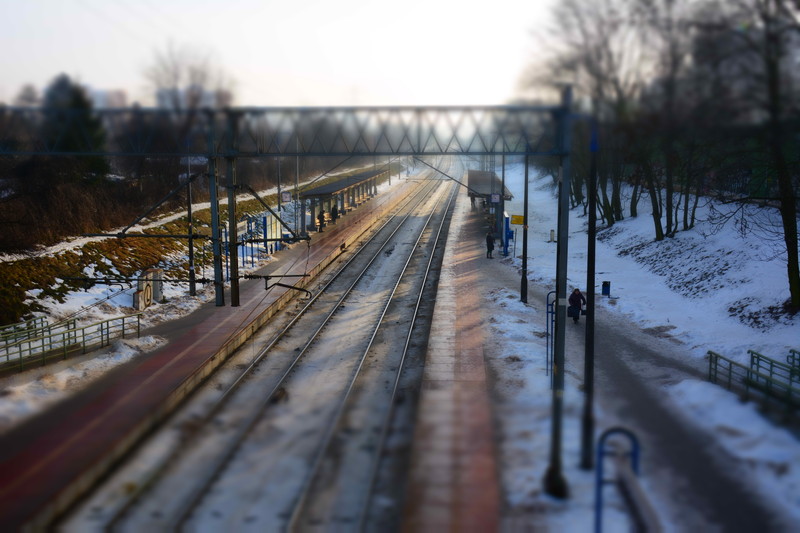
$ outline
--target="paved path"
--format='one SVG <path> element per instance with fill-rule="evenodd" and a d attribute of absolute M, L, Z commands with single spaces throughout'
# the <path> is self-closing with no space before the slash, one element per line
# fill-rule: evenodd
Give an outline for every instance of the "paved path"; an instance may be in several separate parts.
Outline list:
<path fill-rule="evenodd" d="M 500 515 L 500 492 L 495 460 L 495 442 L 484 360 L 484 344 L 487 328 L 483 315 L 484 301 L 479 287 L 486 261 L 483 241 L 472 236 L 482 231 L 479 217 L 467 217 L 463 224 L 460 209 L 467 200 L 465 195 L 460 194 L 452 223 L 440 279 L 426 360 L 412 452 L 411 468 L 405 507 L 403 530 L 417 532 L 490 532 L 498 530 Z"/>
<path fill-rule="evenodd" d="M 706 380 L 699 363 L 687 359 L 682 353 L 685 349 L 666 338 L 657 339 L 605 311 L 600 310 L 597 323 L 604 324 L 605 333 L 601 342 L 596 342 L 597 354 L 596 388 L 601 406 L 605 411 L 609 424 L 613 420 L 634 430 L 642 441 L 644 468 L 648 475 L 650 488 L 656 501 L 661 502 L 661 511 L 669 523 L 680 524 L 680 529 L 686 531 L 741 531 L 745 532 L 790 531 L 791 527 L 780 523 L 777 517 L 763 506 L 757 494 L 750 491 L 747 469 L 715 442 L 680 418 L 663 393 L 663 386 L 689 379 Z M 571 335 L 570 341 L 583 347 L 583 327 Z"/>

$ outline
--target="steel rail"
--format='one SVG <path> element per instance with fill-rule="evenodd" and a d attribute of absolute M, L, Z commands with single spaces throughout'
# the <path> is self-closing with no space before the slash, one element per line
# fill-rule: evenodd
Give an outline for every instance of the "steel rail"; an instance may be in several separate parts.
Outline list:
<path fill-rule="evenodd" d="M 387 414 L 384 420 L 378 439 L 378 443 L 376 447 L 377 453 L 373 455 L 373 459 L 369 469 L 369 481 L 364 496 L 364 502 L 358 524 L 357 531 L 365 531 L 366 524 L 380 465 L 380 450 L 383 450 L 390 431 L 390 426 L 394 416 L 397 394 L 406 360 L 406 356 L 411 342 L 418 313 L 424 296 L 426 292 L 425 288 L 432 266 L 437 248 L 442 237 L 445 224 L 448 219 L 447 213 L 451 210 L 453 202 L 459 189 L 454 188 L 445 209 L 445 213 L 440 222 L 428 261 L 413 312 L 413 322 L 406 337 L 401 359 L 398 366 L 399 368 L 394 381 Z"/>
<path fill-rule="evenodd" d="M 386 314 L 391 304 L 395 301 L 394 297 L 407 272 L 408 268 L 427 229 L 441 202 L 441 198 L 438 198 L 426 221 L 409 253 L 394 285 L 388 296 L 368 342 L 362 353 L 346 390 L 339 405 L 329 423 L 302 487 L 300 493 L 286 527 L 291 531 L 296 530 L 301 513 L 305 506 L 312 491 L 314 479 L 318 476 L 319 471 L 337 433 L 356 384 L 360 377 L 363 364 L 370 352 L 377 336 L 383 325 Z M 412 316 L 409 332 L 413 329 L 415 322 L 415 316 Z M 405 360 L 405 355 L 408 346 L 406 345 L 401 356 L 401 360 Z M 402 372 L 402 364 L 397 369 L 398 375 Z"/>
<path fill-rule="evenodd" d="M 387 216 L 386 221 L 377 228 L 373 233 L 335 273 L 305 305 L 297 313 L 288 324 L 275 334 L 272 338 L 258 353 L 251 362 L 226 389 L 207 411 L 203 417 L 193 429 L 193 436 L 209 424 L 213 419 L 227 404 L 230 399 L 249 375 L 256 369 L 262 360 L 292 329 L 324 293 L 346 270 L 349 265 L 358 258 L 367 245 L 388 225 L 392 222 L 393 216 Z M 112 529 L 122 522 L 127 514 L 132 510 L 140 499 L 150 490 L 167 474 L 170 464 L 177 463 L 180 457 L 186 451 L 176 447 L 173 451 L 160 461 L 160 468 L 155 469 L 154 474 L 139 484 L 139 490 L 132 494 L 126 503 L 118 509 L 107 523 L 105 528 Z M 268 405 L 278 386 L 269 393 L 261 405 Z M 413 199 L 406 199 L 405 203 L 394 209 L 403 209 Z M 290 365 L 290 370 L 301 356 L 302 351 Z M 336 311 L 338 303 L 332 307 Z"/>
<path fill-rule="evenodd" d="M 354 280 L 345 290 L 342 295 L 333 306 L 320 325 L 310 336 L 307 342 L 280 377 L 273 388 L 251 412 L 250 416 L 239 426 L 238 430 L 228 441 L 232 443 L 203 474 L 202 479 L 195 486 L 192 495 L 183 502 L 178 513 L 175 521 L 168 526 L 169 531 L 182 529 L 215 481 L 224 470 L 248 436 L 262 418 L 264 410 L 269 407 L 278 391 L 282 389 L 289 376 L 308 351 L 310 347 L 334 315 L 338 311 L 341 304 L 349 295 L 384 249 L 391 238 L 395 234 L 401 229 L 410 216 L 410 211 L 387 238 L 385 243 L 381 245 L 365 267 L 356 275 Z M 259 359 L 277 343 L 277 339 L 268 345 Z M 420 194 L 418 189 L 416 198 L 426 198 L 427 194 Z M 387 226 L 393 218 L 391 215 L 381 229 Z M 345 271 L 344 267 L 337 272 L 336 278 Z M 333 280 L 324 286 L 327 288 Z M 238 381 L 244 380 L 243 375 Z M 378 231 L 372 237 L 377 237 Z M 310 307 L 311 301 L 305 307 Z"/>

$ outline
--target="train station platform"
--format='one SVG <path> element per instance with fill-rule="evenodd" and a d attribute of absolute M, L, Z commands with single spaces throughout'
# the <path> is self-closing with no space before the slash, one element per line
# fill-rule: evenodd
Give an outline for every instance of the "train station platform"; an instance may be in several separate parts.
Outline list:
<path fill-rule="evenodd" d="M 513 195 L 509 189 L 503 185 L 502 181 L 494 172 L 469 169 L 466 176 L 466 184 L 469 190 L 469 195 L 471 199 L 480 198 L 490 202 L 493 196 L 499 196 L 497 204 L 502 200 L 507 201 L 513 199 Z M 500 195 L 502 190 L 502 197 Z"/>
<path fill-rule="evenodd" d="M 378 181 L 388 176 L 391 180 L 391 171 L 387 168 L 382 168 L 365 171 L 335 179 L 319 186 L 304 189 L 299 196 L 299 200 L 304 207 L 307 202 L 311 215 L 309 229 L 318 229 L 318 209 L 322 212 L 323 218 L 335 220 L 340 214 L 344 214 L 354 209 L 363 202 L 376 195 Z M 305 231 L 305 226 L 300 229 Z M 323 214 L 327 212 L 328 217 Z"/>
<path fill-rule="evenodd" d="M 17 531 L 22 529 L 43 530 L 98 480 L 144 436 L 168 416 L 193 389 L 294 296 L 294 292 L 279 286 L 265 292 L 263 279 L 240 283 L 240 305 L 220 307 L 211 302 L 187 316 L 146 332 L 164 337 L 168 341 L 161 349 L 143 355 L 117 368 L 87 388 L 0 437 L 0 531 Z M 283 251 L 257 274 L 309 274 L 309 277 L 291 278 L 296 286 L 303 287 L 368 230 L 419 182 L 404 182 L 373 198 L 320 233 L 313 235 L 310 244 L 299 243 Z"/>
<path fill-rule="evenodd" d="M 500 526 L 501 496 L 499 477 L 496 465 L 495 441 L 484 354 L 487 327 L 484 316 L 485 298 L 481 290 L 486 262 L 485 236 L 486 230 L 484 218 L 470 209 L 467 195 L 460 193 L 450 227 L 439 284 L 425 364 L 413 443 L 410 476 L 407 489 L 403 531 L 414 532 L 497 532 Z"/>

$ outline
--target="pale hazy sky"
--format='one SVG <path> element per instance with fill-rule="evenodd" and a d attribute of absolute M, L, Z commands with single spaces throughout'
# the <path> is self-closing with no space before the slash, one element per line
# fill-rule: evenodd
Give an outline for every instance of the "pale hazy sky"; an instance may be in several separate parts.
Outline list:
<path fill-rule="evenodd" d="M 11 103 L 24 83 L 33 83 L 40 91 L 60 72 L 96 89 L 125 89 L 129 100 L 153 104 L 143 73 L 158 51 L 165 51 L 170 42 L 178 47 L 189 46 L 209 53 L 236 81 L 236 105 L 501 105 L 514 97 L 521 73 L 535 52 L 534 30 L 547 22 L 551 0 L 406 0 L 395 2 L 371 0 L 0 0 L 0 102 Z"/>

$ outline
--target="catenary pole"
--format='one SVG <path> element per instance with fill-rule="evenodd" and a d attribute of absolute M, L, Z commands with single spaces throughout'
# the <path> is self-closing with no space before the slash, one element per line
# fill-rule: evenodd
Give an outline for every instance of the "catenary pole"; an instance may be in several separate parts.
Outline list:
<path fill-rule="evenodd" d="M 527 249 L 528 213 L 528 167 L 529 161 L 527 153 L 524 158 L 524 189 L 523 226 L 522 249 L 522 266 L 520 296 L 520 302 L 527 303 L 528 282 L 527 281 Z"/>
<path fill-rule="evenodd" d="M 208 149 L 209 188 L 211 208 L 212 240 L 212 249 L 214 272 L 215 302 L 216 306 L 225 306 L 224 293 L 224 286 L 222 272 L 221 238 L 219 208 L 217 173 L 217 163 L 215 137 L 214 115 L 212 110 L 207 111 L 209 127 L 208 132 Z"/>
<path fill-rule="evenodd" d="M 239 294 L 238 253 L 238 237 L 236 207 L 236 189 L 237 187 L 235 169 L 235 157 L 229 156 L 225 156 L 226 164 L 228 199 L 229 241 L 230 276 L 231 306 L 238 307 L 240 303 Z M 234 153 L 236 146 L 235 138 L 237 125 L 237 117 L 233 114 L 228 114 L 228 149 L 229 153 Z"/>
<path fill-rule="evenodd" d="M 594 426 L 593 401 L 594 381 L 595 298 L 596 242 L 596 195 L 597 161 L 599 145 L 596 119 L 592 118 L 591 122 L 590 165 L 588 187 L 588 210 L 589 214 L 588 227 L 587 258 L 587 281 L 586 292 L 587 304 L 584 369 L 584 402 L 582 420 L 581 449 L 581 460 L 580 465 L 582 469 L 589 470 L 593 468 Z"/>
<path fill-rule="evenodd" d="M 190 296 L 196 296 L 196 280 L 194 254 L 194 233 L 193 220 L 192 197 L 192 180 L 190 172 L 187 170 L 188 183 L 187 184 L 187 203 L 188 231 L 189 235 L 188 244 L 189 278 L 189 292 Z"/>
<path fill-rule="evenodd" d="M 567 302 L 566 288 L 567 284 L 569 203 L 571 163 L 570 159 L 571 129 L 570 117 L 572 96 L 571 86 L 566 86 L 563 90 L 559 137 L 560 137 L 561 165 L 558 206 L 558 231 L 556 273 L 556 316 L 554 348 L 550 462 L 545 474 L 544 487 L 546 493 L 557 498 L 568 498 L 569 488 L 562 471 L 562 414 L 563 406 L 566 312 Z"/>
<path fill-rule="evenodd" d="M 503 246 L 503 256 L 508 256 L 508 247 L 505 222 L 505 189 L 506 191 L 505 182 L 505 154 L 501 154 L 501 186 L 500 209 L 501 213 L 500 224 L 501 246 Z"/>

